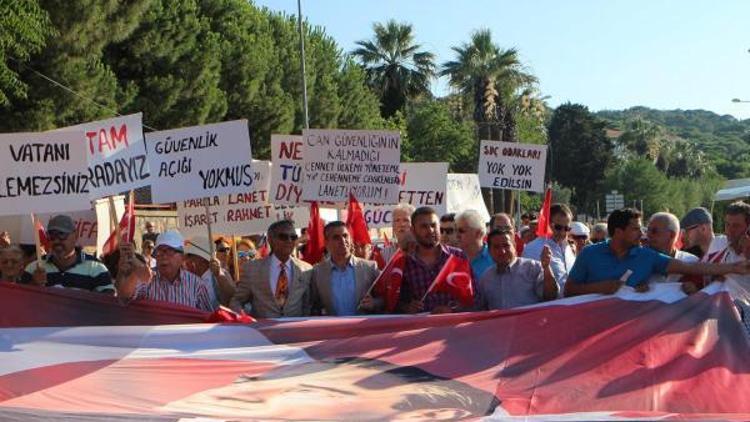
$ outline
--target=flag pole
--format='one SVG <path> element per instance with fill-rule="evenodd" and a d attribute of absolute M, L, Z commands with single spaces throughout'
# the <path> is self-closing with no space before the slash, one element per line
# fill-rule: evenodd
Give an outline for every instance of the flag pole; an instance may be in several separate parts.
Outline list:
<path fill-rule="evenodd" d="M 119 246 L 121 239 L 121 232 L 118 219 L 117 218 L 115 204 L 113 195 L 108 197 L 109 202 L 110 220 L 110 224 L 114 226 L 115 238 L 115 246 Z"/>
<path fill-rule="evenodd" d="M 39 232 L 37 225 L 37 220 L 35 214 L 31 213 L 31 217 L 34 234 L 35 245 L 36 249 L 37 261 L 37 268 L 43 268 L 42 252 L 41 243 Z"/>
<path fill-rule="evenodd" d="M 233 267 L 234 272 L 233 270 L 234 279 L 235 281 L 239 281 L 239 262 L 237 252 L 237 246 L 236 235 L 232 233 L 232 245 Z"/>
<path fill-rule="evenodd" d="M 205 212 L 207 227 L 209 243 L 209 248 L 210 254 L 213 258 L 215 255 L 215 250 L 213 241 L 212 226 L 210 210 L 209 205 L 205 205 Z"/>
<path fill-rule="evenodd" d="M 132 211 L 132 215 L 129 213 L 127 221 L 127 230 L 126 235 L 129 243 L 135 243 L 133 238 L 130 237 L 132 232 L 134 238 L 134 231 L 133 222 L 135 221 L 134 196 L 134 190 L 131 189 L 129 192 L 129 202 L 128 211 L 131 211 Z"/>

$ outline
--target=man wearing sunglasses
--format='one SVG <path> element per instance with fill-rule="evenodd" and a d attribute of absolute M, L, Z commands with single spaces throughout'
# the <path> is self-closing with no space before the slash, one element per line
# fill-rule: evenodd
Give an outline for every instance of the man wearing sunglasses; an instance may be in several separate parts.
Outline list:
<path fill-rule="evenodd" d="M 556 279 L 560 287 L 560 291 L 563 291 L 568 275 L 573 267 L 576 257 L 575 251 L 568 241 L 568 235 L 571 230 L 572 213 L 568 206 L 564 204 L 553 204 L 550 208 L 550 227 L 553 233 L 551 238 L 539 237 L 525 246 L 522 256 L 525 258 L 541 261 L 544 246 L 548 246 L 552 253 L 550 265 Z"/>
<path fill-rule="evenodd" d="M 441 216 L 440 221 L 440 229 L 441 239 L 443 243 L 453 247 L 461 247 L 460 245 L 457 228 L 456 219 L 456 213 L 448 213 Z"/>
<path fill-rule="evenodd" d="M 746 274 L 750 271 L 750 261 L 720 264 L 700 263 L 686 263 L 650 248 L 640 246 L 641 230 L 641 213 L 634 209 L 626 208 L 610 213 L 607 223 L 610 240 L 586 247 L 578 257 L 565 286 L 565 295 L 570 296 L 593 293 L 610 294 L 617 292 L 622 285 L 626 284 L 640 291 L 648 291 L 648 280 L 654 274 L 682 274 L 719 276 L 731 273 Z"/>
<path fill-rule="evenodd" d="M 78 238 L 74 221 L 69 215 L 56 215 L 49 220 L 46 231 L 49 242 L 49 253 L 42 258 L 43 266 L 37 267 L 38 260 L 28 265 L 21 282 L 34 284 L 40 286 L 55 286 L 80 289 L 111 294 L 115 291 L 110 274 L 105 266 L 93 256 L 84 253 L 77 245 Z"/>
<path fill-rule="evenodd" d="M 680 226 L 679 221 L 675 215 L 667 212 L 659 212 L 652 215 L 649 220 L 647 230 L 647 245 L 654 250 L 678 260 L 689 263 L 698 262 L 699 258 L 694 255 L 676 248 L 677 240 L 680 233 Z M 648 283 L 665 282 L 679 282 L 683 276 L 680 274 L 673 274 L 665 275 L 656 273 L 651 276 Z"/>
<path fill-rule="evenodd" d="M 298 238 L 292 221 L 282 220 L 270 225 L 267 233 L 271 251 L 269 256 L 260 260 L 254 260 L 243 264 L 240 280 L 235 293 L 229 306 L 237 312 L 244 309 L 257 318 L 301 317 L 310 315 L 311 303 L 310 281 L 312 270 L 311 265 L 292 256 Z"/>

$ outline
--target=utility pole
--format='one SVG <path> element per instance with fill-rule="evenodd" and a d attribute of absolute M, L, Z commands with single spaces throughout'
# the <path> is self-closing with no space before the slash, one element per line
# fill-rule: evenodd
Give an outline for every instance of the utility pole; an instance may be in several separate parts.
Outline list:
<path fill-rule="evenodd" d="M 301 59 L 300 57 L 302 79 L 303 99 L 304 112 L 305 126 L 306 129 L 309 129 L 308 100 L 307 95 L 306 82 L 305 59 L 304 34 L 303 31 L 302 15 L 301 0 L 298 0 L 298 28 L 300 40 L 300 47 Z"/>

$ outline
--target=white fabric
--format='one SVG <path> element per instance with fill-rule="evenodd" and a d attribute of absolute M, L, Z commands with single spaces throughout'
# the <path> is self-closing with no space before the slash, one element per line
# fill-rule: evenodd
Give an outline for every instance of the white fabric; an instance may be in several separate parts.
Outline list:
<path fill-rule="evenodd" d="M 282 263 L 276 256 L 272 254 L 270 261 L 269 281 L 272 293 L 275 294 Z M 286 274 L 288 282 L 288 286 L 292 285 L 291 284 L 292 276 L 292 261 L 290 256 L 287 260 L 285 264 L 286 270 Z"/>
<path fill-rule="evenodd" d="M 683 275 L 681 274 L 670 274 L 664 275 L 655 273 L 649 278 L 648 283 L 660 283 L 667 282 L 674 283 L 679 282 Z M 674 258 L 680 261 L 688 263 L 693 263 L 701 261 L 697 256 L 680 250 L 677 250 Z"/>
<path fill-rule="evenodd" d="M 526 245 L 523 251 L 522 257 L 540 261 L 543 246 L 547 245 L 551 248 L 552 256 L 550 266 L 560 287 L 560 292 L 564 292 L 564 286 L 569 273 L 573 266 L 575 261 L 575 254 L 572 248 L 565 239 L 558 243 L 551 238 L 538 237 L 538 238 Z"/>

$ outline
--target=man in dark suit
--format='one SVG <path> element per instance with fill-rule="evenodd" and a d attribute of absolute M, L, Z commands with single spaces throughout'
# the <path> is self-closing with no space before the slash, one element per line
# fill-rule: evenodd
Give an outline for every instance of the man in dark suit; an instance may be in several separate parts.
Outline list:
<path fill-rule="evenodd" d="M 268 231 L 268 240 L 271 247 L 271 255 L 261 260 L 250 261 L 244 264 L 242 274 L 235 293 L 230 302 L 230 307 L 237 312 L 243 309 L 248 310 L 251 315 L 258 318 L 298 317 L 310 315 L 311 300 L 310 291 L 310 279 L 312 267 L 307 263 L 291 256 L 298 238 L 294 228 L 294 223 L 288 220 L 281 220 L 270 225 Z"/>
<path fill-rule="evenodd" d="M 383 310 L 383 303 L 382 299 L 372 297 L 368 292 L 379 273 L 376 262 L 358 258 L 352 254 L 352 246 L 351 237 L 344 222 L 340 221 L 334 221 L 326 225 L 324 229 L 325 244 L 330 256 L 314 266 L 311 279 L 313 302 L 313 314 L 345 316 L 377 312 Z"/>

